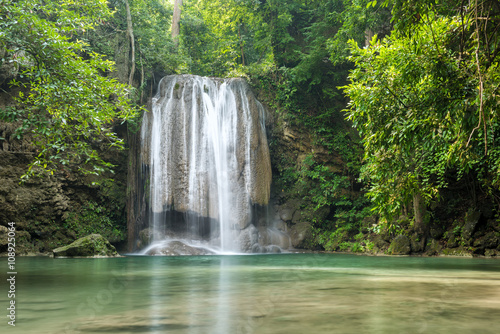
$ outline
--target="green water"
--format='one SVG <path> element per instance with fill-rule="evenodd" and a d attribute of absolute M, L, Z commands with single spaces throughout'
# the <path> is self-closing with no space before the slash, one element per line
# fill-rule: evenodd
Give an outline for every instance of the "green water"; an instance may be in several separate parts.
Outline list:
<path fill-rule="evenodd" d="M 282 254 L 278 255 L 180 257 L 131 257 L 108 259 L 77 259 L 17 258 L 16 307 L 16 328 L 7 325 L 8 288 L 4 279 L 0 285 L 1 333 L 249 333 L 497 333 L 500 326 L 500 261 L 487 259 L 427 258 L 400 257 L 370 257 L 349 255 L 305 254 Z M 0 263 L 3 273 L 7 272 L 7 259 L 1 258 Z"/>

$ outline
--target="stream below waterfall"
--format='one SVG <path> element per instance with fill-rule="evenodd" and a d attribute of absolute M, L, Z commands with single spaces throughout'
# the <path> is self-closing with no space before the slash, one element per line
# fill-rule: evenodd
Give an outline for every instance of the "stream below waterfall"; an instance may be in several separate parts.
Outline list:
<path fill-rule="evenodd" d="M 302 333 L 497 333 L 500 323 L 500 261 L 491 259 L 403 257 L 374 257 L 338 254 L 281 254 L 273 255 L 150 257 L 140 256 L 94 259 L 17 258 L 16 313 L 16 327 L 7 332 L 27 333 L 218 333 Z M 3 313 L 2 334 L 6 326 L 7 288 L 4 280 L 0 297 Z M 0 267 L 7 268 L 7 258 L 0 258 Z"/>

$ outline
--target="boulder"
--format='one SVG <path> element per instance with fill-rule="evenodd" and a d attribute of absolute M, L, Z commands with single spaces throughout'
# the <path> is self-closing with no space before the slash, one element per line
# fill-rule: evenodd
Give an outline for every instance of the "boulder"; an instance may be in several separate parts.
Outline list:
<path fill-rule="evenodd" d="M 171 241 L 164 245 L 155 247 L 148 251 L 146 255 L 160 255 L 169 256 L 192 255 L 211 255 L 215 253 L 211 251 L 202 247 L 197 247 L 191 246 L 186 244 L 181 241 Z"/>
<path fill-rule="evenodd" d="M 410 254 L 411 249 L 410 245 L 410 241 L 408 237 L 404 235 L 398 235 L 391 243 L 389 247 L 388 252 L 392 255 L 406 255 Z"/>
<path fill-rule="evenodd" d="M 430 242 L 426 245 L 425 254 L 430 256 L 435 255 L 437 255 L 441 253 L 443 248 L 439 243 L 437 240 L 432 239 L 431 242 Z"/>
<path fill-rule="evenodd" d="M 241 231 L 238 240 L 237 244 L 241 245 L 240 246 L 240 250 L 243 252 L 254 252 L 253 249 L 254 249 L 254 245 L 258 243 L 259 236 L 259 232 L 257 228 L 252 224 L 245 229 Z"/>
<path fill-rule="evenodd" d="M 410 240 L 410 244 L 411 252 L 414 253 L 420 253 L 424 251 L 425 245 L 425 238 L 418 234 L 419 233 L 415 233 L 411 236 Z"/>
<path fill-rule="evenodd" d="M 498 250 L 494 249 L 487 249 L 486 248 L 484 256 L 485 255 L 487 257 L 496 257 L 500 255 L 500 252 Z"/>
<path fill-rule="evenodd" d="M 268 228 L 264 226 L 260 226 L 258 230 L 259 230 L 259 244 L 266 245 L 275 245 L 282 249 L 290 249 L 290 238 L 288 234 L 281 230 L 274 228 Z"/>
<path fill-rule="evenodd" d="M 310 223 L 306 222 L 302 222 L 292 226 L 289 233 L 291 238 L 292 246 L 296 248 L 307 248 L 308 243 L 311 243 L 313 237 L 312 234 L 312 227 Z"/>
<path fill-rule="evenodd" d="M 264 248 L 259 244 L 257 243 L 252 246 L 251 253 L 262 253 L 264 252 Z"/>
<path fill-rule="evenodd" d="M 141 248 L 148 246 L 151 242 L 153 240 L 161 240 L 167 238 L 172 238 L 176 235 L 174 233 L 170 231 L 165 231 L 164 233 L 158 232 L 160 231 L 155 231 L 151 228 L 145 228 L 139 232 L 139 242 L 138 247 Z"/>
<path fill-rule="evenodd" d="M 269 245 L 265 247 L 265 252 L 268 253 L 281 253 L 281 248 L 275 245 Z"/>
<path fill-rule="evenodd" d="M 494 249 L 498 247 L 500 242 L 500 240 L 498 236 L 497 237 L 497 232 L 490 232 L 485 235 L 475 240 L 474 239 L 473 245 L 476 249 L 477 250 L 481 250 L 481 252 L 485 250 L 486 249 Z"/>
<path fill-rule="evenodd" d="M 99 234 L 92 234 L 85 237 L 83 237 L 66 246 L 60 247 L 53 250 L 54 257 L 112 257 L 119 256 L 114 246 L 110 244 L 108 240 L 103 237 Z"/>
<path fill-rule="evenodd" d="M 459 241 L 457 237 L 452 233 L 450 233 L 450 234 L 447 241 L 447 247 L 450 248 L 454 248 L 459 246 Z"/>
<path fill-rule="evenodd" d="M 462 237 L 466 239 L 470 239 L 475 231 L 480 219 L 481 215 L 482 214 L 478 211 L 473 210 L 469 210 L 466 215 L 465 218 L 465 223 L 463 228 Z"/>

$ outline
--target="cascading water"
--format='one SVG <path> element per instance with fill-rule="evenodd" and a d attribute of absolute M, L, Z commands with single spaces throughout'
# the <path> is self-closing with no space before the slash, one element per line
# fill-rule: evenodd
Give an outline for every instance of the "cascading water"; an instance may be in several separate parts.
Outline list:
<path fill-rule="evenodd" d="M 270 160 L 265 128 L 265 113 L 263 107 L 255 98 L 246 82 L 241 79 L 223 80 L 187 75 L 165 77 L 161 80 L 158 93 L 153 100 L 152 111 L 145 114 L 141 131 L 142 150 L 141 158 L 149 176 L 149 220 L 150 234 L 153 242 L 175 237 L 171 234 L 204 239 L 213 247 L 225 252 L 250 252 L 258 246 L 258 235 L 259 215 L 252 212 L 267 205 L 270 194 L 271 172 Z"/>

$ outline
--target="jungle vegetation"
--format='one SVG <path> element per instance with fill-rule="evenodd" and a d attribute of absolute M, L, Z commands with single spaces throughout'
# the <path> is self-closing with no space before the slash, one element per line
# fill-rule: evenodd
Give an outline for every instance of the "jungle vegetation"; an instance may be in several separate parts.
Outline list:
<path fill-rule="evenodd" d="M 333 172 L 312 156 L 300 167 L 283 158 L 276 167 L 282 185 L 293 187 L 305 182 L 311 185 L 300 195 L 309 198 L 316 211 L 327 205 L 332 213 L 323 220 L 314 222 L 323 244 L 334 231 L 358 231 L 371 226 L 361 222 L 375 213 L 386 226 L 395 226 L 399 217 L 406 216 L 417 233 L 426 234 L 433 206 L 441 204 L 442 190 L 460 181 L 468 184 L 471 205 L 478 201 L 478 193 L 497 207 L 500 202 L 500 150 L 496 136 L 500 130 L 498 115 L 500 32 L 500 2 L 492 0 L 373 0 L 93 0 L 82 2 L 70 0 L 0 0 L 0 33 L 1 67 L 17 73 L 1 86 L 16 93 L 18 107 L 1 109 L 1 120 L 19 123 L 19 136 L 31 132 L 38 150 L 27 174 L 51 172 L 63 165 L 89 173 L 99 173 L 110 166 L 94 150 L 96 143 L 121 147 L 124 143 L 113 131 L 113 126 L 123 122 L 134 123 L 159 77 L 166 74 L 183 73 L 223 77 L 244 76 L 258 89 L 269 93 L 266 103 L 288 122 L 306 127 L 313 133 L 316 142 L 341 156 L 345 167 L 341 173 Z M 126 66 L 122 80 L 114 70 L 115 63 Z"/>

